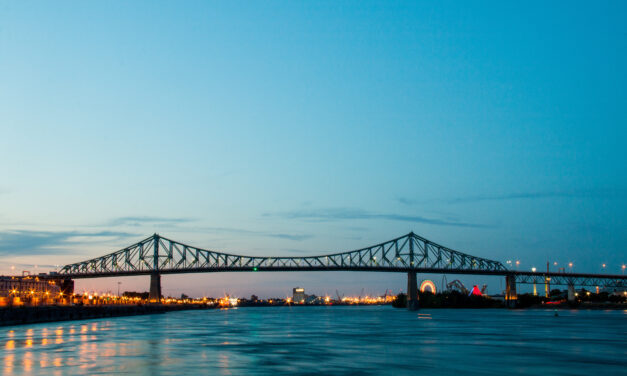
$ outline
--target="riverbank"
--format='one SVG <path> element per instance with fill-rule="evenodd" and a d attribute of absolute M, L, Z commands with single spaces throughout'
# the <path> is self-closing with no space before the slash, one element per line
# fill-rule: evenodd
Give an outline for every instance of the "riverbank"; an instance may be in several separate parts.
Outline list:
<path fill-rule="evenodd" d="M 519 309 L 548 309 L 571 310 L 627 310 L 627 304 L 623 303 L 601 302 L 564 302 L 559 304 L 536 304 L 524 307 L 516 307 Z"/>
<path fill-rule="evenodd" d="M 92 319 L 127 316 L 153 314 L 160 314 L 173 311 L 208 309 L 214 309 L 215 307 L 202 304 L 157 305 L 119 305 L 97 306 L 33 306 L 11 307 L 0 308 L 0 326 L 8 326 L 50 322 Z"/>

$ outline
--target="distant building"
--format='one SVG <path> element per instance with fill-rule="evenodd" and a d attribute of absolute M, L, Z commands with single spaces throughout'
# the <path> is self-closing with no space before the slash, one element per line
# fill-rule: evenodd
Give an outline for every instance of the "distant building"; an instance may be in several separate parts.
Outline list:
<path fill-rule="evenodd" d="M 293 288 L 293 302 L 296 303 L 304 303 L 306 298 L 305 292 L 304 288 L 296 287 L 297 288 Z"/>
<path fill-rule="evenodd" d="M 65 290 L 73 293 L 73 281 L 66 282 L 62 280 L 46 277 L 48 276 L 28 276 L 0 276 L 0 305 L 13 304 L 21 304 L 25 302 L 32 304 L 49 303 L 62 297 Z M 71 282 L 71 286 L 64 285 Z"/>

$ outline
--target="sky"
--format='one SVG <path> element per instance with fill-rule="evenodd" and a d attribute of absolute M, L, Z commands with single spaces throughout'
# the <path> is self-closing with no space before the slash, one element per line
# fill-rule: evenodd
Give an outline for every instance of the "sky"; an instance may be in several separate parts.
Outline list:
<path fill-rule="evenodd" d="M 574 271 L 595 272 L 621 273 L 620 266 L 627 262 L 627 90 L 627 4 L 623 1 L 526 3 L 444 1 L 214 2 L 196 1 L 74 2 L 0 1 L 0 275 L 50 271 L 62 265 L 104 255 L 157 233 L 199 247 L 246 255 L 314 255 L 366 247 L 412 232 L 456 250 L 499 261 L 520 260 L 520 270 L 572 262 Z M 379 294 L 406 289 L 405 274 L 329 272 L 325 273 L 229 273 L 165 276 L 162 281 L 164 294 L 286 296 L 297 285 L 314 294 Z M 148 291 L 148 277 L 77 280 L 77 290 L 115 290 Z M 488 292 L 499 293 L 505 287 L 501 278 L 461 277 L 466 284 L 488 284 Z M 435 275 L 430 277 L 439 287 L 442 276 Z"/>

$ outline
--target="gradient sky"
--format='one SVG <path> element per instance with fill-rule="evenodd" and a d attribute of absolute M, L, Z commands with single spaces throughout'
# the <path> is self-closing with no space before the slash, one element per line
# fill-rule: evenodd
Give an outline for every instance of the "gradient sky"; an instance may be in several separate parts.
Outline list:
<path fill-rule="evenodd" d="M 49 271 L 58 265 L 104 255 L 156 233 L 201 247 L 248 255 L 307 255 L 360 248 L 413 231 L 429 239 L 460 251 L 502 261 L 521 260 L 521 269 L 544 268 L 547 262 L 575 263 L 575 271 L 600 272 L 602 262 L 615 274 L 627 260 L 627 75 L 627 3 L 618 1 L 505 4 L 498 2 L 196 2 L 0 2 L 0 274 Z M 398 291 L 406 287 L 405 275 L 335 272 L 331 273 L 245 273 L 164 276 L 164 294 L 220 295 L 227 291 L 237 295 L 284 296 L 297 284 L 316 294 Z M 148 290 L 148 277 L 77 281 L 77 289 L 116 290 L 119 279 L 123 290 Z M 502 280 L 467 276 L 465 283 L 487 283 L 492 294 L 504 289 Z"/>

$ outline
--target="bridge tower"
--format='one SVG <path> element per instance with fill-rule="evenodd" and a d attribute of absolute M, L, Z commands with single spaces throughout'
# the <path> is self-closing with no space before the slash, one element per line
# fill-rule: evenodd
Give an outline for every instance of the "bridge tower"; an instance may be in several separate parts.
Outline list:
<path fill-rule="evenodd" d="M 549 266 L 549 262 L 547 262 L 547 274 L 545 277 L 545 296 L 546 298 L 550 298 L 550 281 L 551 279 L 548 274 L 550 273 Z"/>
<path fill-rule="evenodd" d="M 417 310 L 419 306 L 418 296 L 417 275 L 414 265 L 414 236 L 413 232 L 411 232 L 408 239 L 409 243 L 409 251 L 410 269 L 411 269 L 408 273 L 407 301 L 407 308 L 410 310 Z"/>
<path fill-rule="evenodd" d="M 572 281 L 568 283 L 568 287 L 567 292 L 568 290 L 567 297 L 568 302 L 575 302 L 575 287 L 573 282 Z"/>
<path fill-rule="evenodd" d="M 513 274 L 506 274 L 506 283 L 505 300 L 507 307 L 512 308 L 516 306 L 517 299 L 516 284 L 516 276 Z"/>
<path fill-rule="evenodd" d="M 150 275 L 150 282 L 149 301 L 152 303 L 160 303 L 161 299 L 161 282 L 159 270 L 159 235 L 155 233 L 153 237 L 153 244 L 154 242 L 153 251 L 153 270 Z"/>
<path fill-rule="evenodd" d="M 419 304 L 418 298 L 417 275 L 416 271 L 409 271 L 408 274 L 407 300 L 407 308 L 410 310 L 417 310 Z"/>

